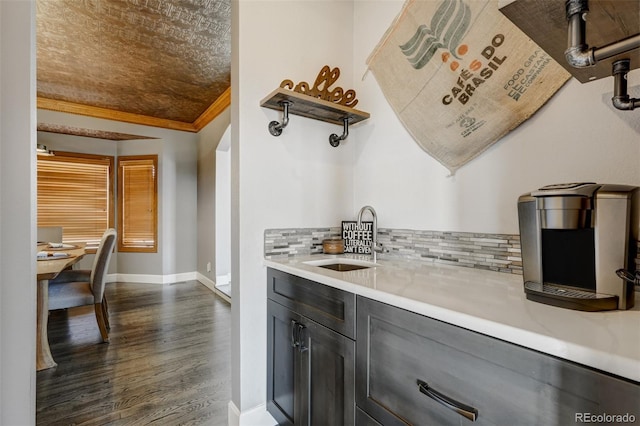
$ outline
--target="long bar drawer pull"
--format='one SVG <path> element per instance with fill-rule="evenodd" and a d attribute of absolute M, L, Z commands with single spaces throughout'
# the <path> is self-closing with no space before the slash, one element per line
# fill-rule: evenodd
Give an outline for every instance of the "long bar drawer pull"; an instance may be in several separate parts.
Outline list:
<path fill-rule="evenodd" d="M 418 379 L 417 382 L 420 392 L 426 395 L 439 403 L 472 421 L 476 421 L 479 415 L 478 410 L 475 408 L 462 403 L 451 398 L 437 391 L 431 387 L 425 382 Z"/>

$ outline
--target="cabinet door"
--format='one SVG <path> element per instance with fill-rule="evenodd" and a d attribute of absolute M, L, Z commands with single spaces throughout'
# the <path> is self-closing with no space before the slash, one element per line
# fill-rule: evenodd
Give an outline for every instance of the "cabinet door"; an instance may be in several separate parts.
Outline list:
<path fill-rule="evenodd" d="M 268 322 L 267 339 L 267 409 L 280 425 L 293 425 L 297 412 L 295 405 L 295 373 L 297 366 L 297 355 L 298 351 L 293 340 L 292 326 L 301 316 L 268 299 L 267 314 Z"/>
<path fill-rule="evenodd" d="M 302 322 L 304 328 L 302 333 L 304 342 L 301 346 L 301 368 L 300 385 L 304 390 L 301 395 L 307 400 L 300 405 L 307 408 L 307 420 L 301 423 L 315 426 L 334 425 L 353 425 L 355 421 L 355 345 L 354 341 L 313 321 L 303 317 Z"/>
<path fill-rule="evenodd" d="M 357 350 L 356 401 L 358 406 L 382 424 L 449 425 L 471 424 L 472 420 L 481 425 L 564 425 L 580 423 L 586 416 L 619 415 L 640 419 L 640 388 L 638 384 L 592 370 L 579 365 L 365 298 L 357 297 Z"/>
<path fill-rule="evenodd" d="M 288 309 L 272 300 L 268 300 L 268 324 L 267 343 L 268 349 L 267 364 L 267 409 L 280 425 L 353 425 L 355 421 L 355 342 L 348 338 Z"/>

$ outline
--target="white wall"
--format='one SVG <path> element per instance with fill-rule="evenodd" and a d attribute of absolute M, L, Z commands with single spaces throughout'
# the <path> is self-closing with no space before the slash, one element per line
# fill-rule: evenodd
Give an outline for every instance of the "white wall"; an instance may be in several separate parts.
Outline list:
<path fill-rule="evenodd" d="M 342 74 L 336 85 L 347 89 L 352 87 L 352 35 L 353 3 L 342 1 L 240 1 L 232 2 L 232 55 L 232 237 L 232 402 L 243 413 L 266 402 L 266 270 L 263 264 L 263 234 L 265 228 L 323 226 L 337 224 L 343 217 L 353 215 L 353 193 L 352 154 L 356 141 L 350 139 L 338 148 L 331 148 L 327 139 L 331 133 L 341 133 L 341 127 L 293 115 L 280 137 L 272 137 L 266 127 L 271 120 L 281 120 L 281 113 L 259 107 L 260 101 L 279 86 L 283 79 L 313 83 L 323 65 L 340 68 Z"/>
<path fill-rule="evenodd" d="M 371 118 L 357 134 L 355 161 L 355 205 L 373 204 L 379 214 L 378 223 L 381 227 L 452 231 L 518 233 L 516 205 L 518 195 L 551 183 L 586 181 L 640 185 L 640 111 L 618 111 L 611 104 L 614 79 L 608 78 L 582 85 L 573 78 L 534 116 L 503 138 L 480 156 L 461 168 L 453 177 L 448 177 L 448 171 L 419 147 L 404 128 L 387 102 L 371 71 L 362 82 L 359 78 L 366 70 L 366 60 L 403 5 L 403 0 L 355 1 L 354 6 L 354 79 L 361 107 L 371 113 Z M 637 98 L 640 94 L 640 70 L 629 73 L 630 92 Z"/>
<path fill-rule="evenodd" d="M 231 214 L 231 155 L 230 151 L 231 137 L 231 127 L 228 126 L 220 140 L 215 152 L 215 207 L 215 268 L 216 284 L 220 285 L 231 276 L 231 222 L 230 218 Z"/>
<path fill-rule="evenodd" d="M 227 108 L 203 129 L 198 134 L 198 170 L 197 203 L 198 238 L 197 253 L 198 258 L 197 267 L 198 273 L 215 282 L 217 258 L 216 241 L 217 237 L 216 222 L 218 214 L 216 184 L 217 164 L 217 154 L 216 147 L 229 125 L 231 114 L 230 108 Z M 209 261 L 212 265 L 212 271 L 207 272 L 206 266 Z M 225 208 L 230 209 L 228 201 Z"/>
<path fill-rule="evenodd" d="M 163 151 L 161 159 L 164 168 L 160 169 L 162 186 L 162 199 L 158 201 L 162 211 L 162 233 L 161 240 L 163 255 L 162 271 L 165 276 L 196 271 L 197 265 L 197 135 L 176 132 L 175 138 L 163 138 Z"/>
<path fill-rule="evenodd" d="M 8 1 L 0 1 L 0 425 L 22 425 L 35 424 L 35 384 L 36 301 L 35 230 L 35 129 L 35 1 Z"/>

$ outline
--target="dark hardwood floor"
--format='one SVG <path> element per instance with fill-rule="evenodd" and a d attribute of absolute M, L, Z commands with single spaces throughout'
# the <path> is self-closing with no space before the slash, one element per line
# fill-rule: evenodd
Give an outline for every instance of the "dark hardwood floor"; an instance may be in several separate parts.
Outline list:
<path fill-rule="evenodd" d="M 48 333 L 52 354 L 59 366 L 37 373 L 37 425 L 227 425 L 227 406 L 231 397 L 230 374 L 230 344 L 231 310 L 229 305 L 200 283 L 190 281 L 171 285 L 112 283 L 106 289 L 110 314 L 110 343 L 102 343 L 92 307 L 50 312 Z"/>

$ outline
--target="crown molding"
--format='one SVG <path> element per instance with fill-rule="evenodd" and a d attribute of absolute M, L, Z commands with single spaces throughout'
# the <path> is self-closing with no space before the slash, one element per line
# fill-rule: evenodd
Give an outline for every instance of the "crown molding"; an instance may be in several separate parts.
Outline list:
<path fill-rule="evenodd" d="M 37 97 L 37 108 L 86 116 L 117 121 L 175 130 L 197 133 L 215 118 L 230 105 L 231 93 L 230 87 L 206 110 L 192 123 L 183 122 L 118 111 L 105 108 L 84 105 L 76 103 L 52 99 L 41 97 Z"/>
<path fill-rule="evenodd" d="M 231 100 L 231 87 L 229 87 L 213 102 L 207 110 L 206 110 L 192 123 L 194 128 L 197 129 L 194 131 L 199 131 L 207 125 L 227 108 L 230 106 Z"/>

